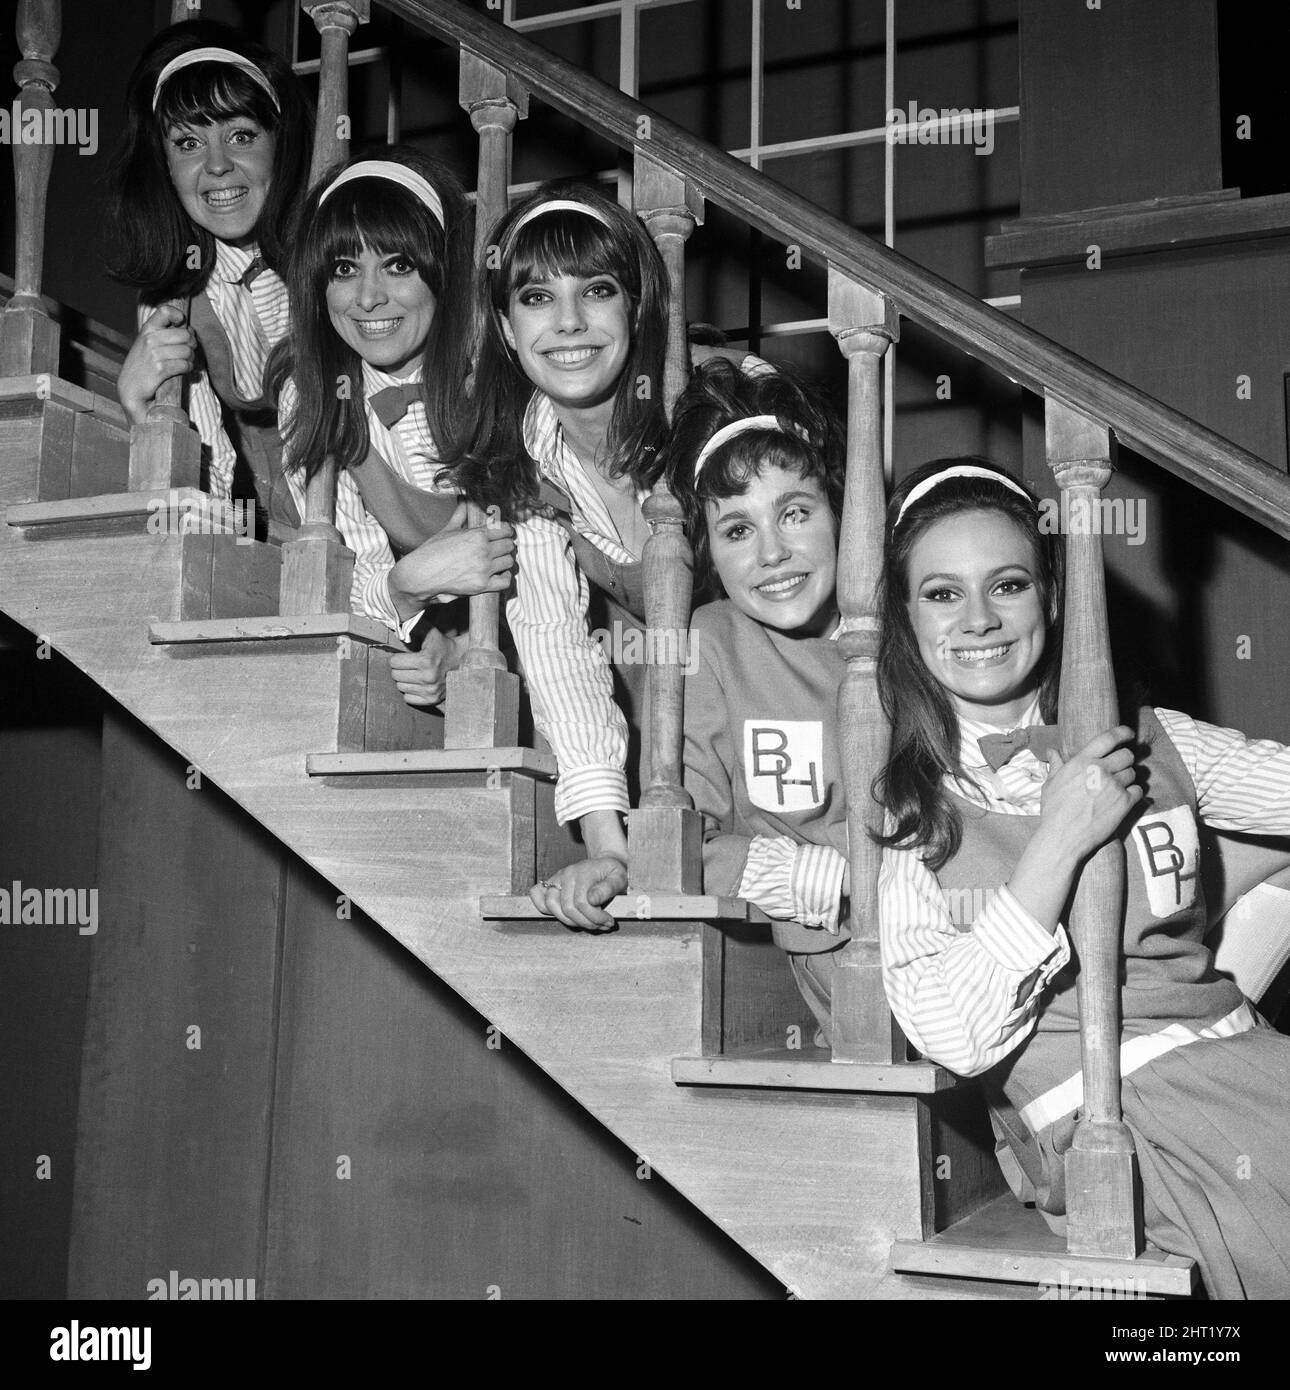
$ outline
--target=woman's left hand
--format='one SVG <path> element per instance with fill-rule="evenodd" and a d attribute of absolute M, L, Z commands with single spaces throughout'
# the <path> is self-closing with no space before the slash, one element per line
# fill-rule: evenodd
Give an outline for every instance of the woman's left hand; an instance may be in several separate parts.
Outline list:
<path fill-rule="evenodd" d="M 419 651 L 393 653 L 390 657 L 390 670 L 396 686 L 407 704 L 414 707 L 429 707 L 441 704 L 446 695 L 446 675 L 460 665 L 469 635 L 447 636 L 436 629 L 431 629 L 426 636 Z"/>
<path fill-rule="evenodd" d="M 529 896 L 539 912 L 556 918 L 568 927 L 596 932 L 614 929 L 615 920 L 602 909 L 615 897 L 626 891 L 628 882 L 626 863 L 615 855 L 601 855 L 567 866 L 532 887 Z"/>

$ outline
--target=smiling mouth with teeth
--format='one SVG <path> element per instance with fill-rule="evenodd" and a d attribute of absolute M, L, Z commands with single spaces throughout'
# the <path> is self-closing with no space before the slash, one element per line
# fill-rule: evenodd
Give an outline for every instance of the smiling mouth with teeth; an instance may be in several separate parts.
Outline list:
<path fill-rule="evenodd" d="M 389 318 L 380 320 L 353 320 L 361 334 L 370 337 L 376 337 L 383 336 L 392 332 L 402 323 L 402 318 Z"/>
<path fill-rule="evenodd" d="M 773 597 L 783 596 L 795 592 L 806 580 L 808 576 L 804 574 L 797 574 L 767 582 L 756 587 L 758 593 Z"/>
<path fill-rule="evenodd" d="M 1012 642 L 987 648 L 968 648 L 952 649 L 952 653 L 956 661 L 965 664 L 980 664 L 990 662 L 1003 657 L 1011 650 Z"/>
<path fill-rule="evenodd" d="M 247 194 L 249 190 L 244 188 L 214 190 L 204 193 L 203 197 L 206 203 L 215 208 L 224 208 L 229 207 L 241 201 Z"/>
<path fill-rule="evenodd" d="M 544 355 L 547 359 L 558 364 L 574 366 L 579 365 L 595 356 L 601 349 L 597 347 L 585 347 L 576 349 L 557 349 L 547 351 Z"/>

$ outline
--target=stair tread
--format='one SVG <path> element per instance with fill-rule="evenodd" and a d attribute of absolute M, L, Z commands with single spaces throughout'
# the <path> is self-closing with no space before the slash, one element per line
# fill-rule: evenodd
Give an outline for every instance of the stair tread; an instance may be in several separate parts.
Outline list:
<path fill-rule="evenodd" d="M 677 1085 L 818 1090 L 865 1093 L 928 1094 L 955 1088 L 962 1080 L 943 1068 L 924 1062 L 874 1064 L 833 1062 L 826 1049 L 812 1047 L 795 1050 L 780 1048 L 732 1055 L 679 1057 L 672 1060 L 672 1078 Z"/>
<path fill-rule="evenodd" d="M 50 525 L 66 525 L 80 521 L 99 521 L 149 517 L 162 514 L 178 513 L 182 523 L 175 532 L 235 533 L 236 513 L 230 513 L 230 503 L 217 501 L 198 489 L 185 487 L 158 491 L 137 491 L 23 504 L 11 507 L 6 514 L 7 525 L 27 529 Z"/>
<path fill-rule="evenodd" d="M 155 645 L 208 644 L 316 638 L 330 636 L 344 637 L 395 651 L 403 649 L 384 625 L 371 619 L 351 613 L 325 614 L 236 618 L 152 623 L 149 628 L 149 641 Z"/>
<path fill-rule="evenodd" d="M 1005 1193 L 968 1217 L 926 1241 L 896 1240 L 891 1249 L 890 1266 L 896 1272 L 1060 1285 L 1064 1281 L 1134 1281 L 1126 1287 L 1149 1294 L 1187 1296 L 1195 1291 L 1198 1276 L 1194 1260 L 1150 1248 L 1134 1260 L 1070 1254 L 1062 1237 L 1050 1229 L 1040 1213 Z"/>
<path fill-rule="evenodd" d="M 79 412 L 92 412 L 105 422 L 128 432 L 130 426 L 123 410 L 117 402 L 55 375 L 41 374 L 0 378 L 0 400 L 28 398 L 41 401 L 50 400 Z"/>
<path fill-rule="evenodd" d="M 555 754 L 526 747 L 495 747 L 457 750 L 437 749 L 376 752 L 317 753 L 306 755 L 306 770 L 310 776 L 341 776 L 443 773 L 467 771 L 516 771 L 554 780 L 557 769 Z"/>
<path fill-rule="evenodd" d="M 651 920 L 768 923 L 772 920 L 747 900 L 707 895 L 676 895 L 630 891 L 615 898 L 603 909 L 617 921 L 647 921 Z M 537 913 L 527 895 L 511 896 L 484 896 L 480 900 L 480 916 L 487 920 L 531 920 L 548 923 L 555 920 Z M 645 911 L 642 916 L 642 899 L 646 899 Z"/>

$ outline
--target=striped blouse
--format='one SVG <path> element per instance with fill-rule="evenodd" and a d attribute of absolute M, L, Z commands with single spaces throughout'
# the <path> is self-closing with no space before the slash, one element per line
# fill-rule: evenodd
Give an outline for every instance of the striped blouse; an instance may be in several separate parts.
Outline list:
<path fill-rule="evenodd" d="M 356 554 L 351 596 L 352 611 L 383 622 L 407 641 L 422 612 L 402 621 L 389 591 L 389 577 L 395 561 L 385 529 L 367 510 L 348 470 L 341 470 L 337 484 L 336 524 L 346 543 Z M 411 377 L 397 378 L 363 362 L 361 374 L 370 444 L 400 478 L 427 492 L 456 491 L 451 485 L 442 488 L 436 480 L 439 468 L 437 451 L 430 435 L 425 407 L 420 400 L 412 402 L 403 418 L 388 430 L 365 402 L 380 389 L 422 379 L 420 363 Z M 279 406 L 279 425 L 283 431 L 295 410 L 298 397 L 293 380 L 285 384 Z M 305 487 L 302 475 L 294 470 L 286 476 L 300 515 L 304 515 Z"/>
<path fill-rule="evenodd" d="M 258 251 L 254 247 L 238 248 L 216 240 L 216 263 L 205 290 L 215 314 L 229 338 L 237 389 L 244 398 L 252 401 L 261 395 L 263 373 L 269 350 L 286 336 L 289 326 L 287 289 L 275 271 L 266 268 L 256 276 L 249 291 L 239 282 Z M 204 446 L 209 450 L 208 490 L 214 498 L 229 499 L 237 455 L 224 427 L 223 408 L 204 368 L 189 375 L 187 411 Z M 139 326 L 155 310 L 139 306 Z"/>
<path fill-rule="evenodd" d="M 921 1052 L 960 1075 L 975 1075 L 987 1070 L 1022 1044 L 1034 1029 L 1042 991 L 1070 959 L 1070 945 L 1064 925 L 1049 933 L 1004 886 L 991 895 L 970 932 L 957 932 L 936 878 L 917 852 L 889 849 L 884 853 L 879 883 L 884 980 L 891 1008 L 911 1042 Z M 1156 709 L 1156 716 L 1176 747 L 1196 789 L 1198 818 L 1213 828 L 1252 833 L 1290 834 L 1290 748 L 1268 740 L 1248 740 L 1237 731 L 1206 724 L 1169 709 Z M 1024 749 L 997 772 L 991 772 L 976 742 L 998 728 L 961 718 L 963 767 L 976 780 L 957 782 L 954 791 L 987 810 L 1012 815 L 1037 815 L 1049 766 Z M 1040 722 L 1036 701 L 1018 723 L 1023 727 Z"/>
<path fill-rule="evenodd" d="M 626 779 L 627 723 L 614 698 L 612 676 L 605 652 L 591 636 L 587 619 L 589 588 L 564 527 L 554 521 L 535 515 L 516 525 L 516 585 L 505 611 L 529 687 L 536 724 L 552 744 L 560 768 L 554 807 L 561 824 L 600 809 L 623 813 L 629 808 Z M 638 558 L 623 547 L 606 506 L 580 462 L 568 446 L 551 401 L 544 393 L 535 392 L 524 415 L 522 439 L 541 473 L 570 497 L 572 521 L 578 532 L 616 563 L 632 563 Z M 648 492 L 637 495 L 642 504 Z"/>

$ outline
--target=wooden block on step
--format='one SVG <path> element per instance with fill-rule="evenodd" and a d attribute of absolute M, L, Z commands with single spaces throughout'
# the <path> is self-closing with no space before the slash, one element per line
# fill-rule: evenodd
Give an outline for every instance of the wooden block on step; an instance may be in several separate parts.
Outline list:
<path fill-rule="evenodd" d="M 203 620 L 210 617 L 211 595 L 213 536 L 189 533 L 178 538 L 181 553 L 180 572 L 179 621 Z"/>
<path fill-rule="evenodd" d="M 841 1061 L 861 1063 L 887 1063 L 904 1061 L 906 1054 L 906 1042 L 890 1012 L 885 991 L 877 942 L 854 941 L 845 948 L 846 956 L 834 977 L 832 1005 L 832 1041 L 834 1055 Z"/>
<path fill-rule="evenodd" d="M 33 305 L 16 305 L 11 301 L 0 315 L 0 376 L 23 376 L 31 374 L 56 374 L 59 365 L 60 343 L 59 326 L 42 310 Z"/>
<path fill-rule="evenodd" d="M 377 648 L 368 648 L 364 726 L 362 748 L 369 752 L 443 748 L 445 718 L 439 709 L 410 707 L 397 689 L 389 667 L 391 653 Z"/>
<path fill-rule="evenodd" d="M 277 613 L 283 556 L 280 547 L 259 542 L 250 537 L 223 535 L 213 538 L 210 614 L 212 618 L 231 618 L 272 615 Z"/>
<path fill-rule="evenodd" d="M 278 611 L 282 616 L 343 612 L 349 608 L 355 555 L 353 551 L 334 541 L 316 537 L 305 537 L 282 543 L 281 585 Z"/>
<path fill-rule="evenodd" d="M 702 816 L 693 809 L 670 807 L 646 807 L 629 812 L 627 829 L 629 858 L 630 893 L 662 893 L 680 895 L 697 895 L 702 890 Z"/>
<path fill-rule="evenodd" d="M 67 498 L 70 482 L 76 410 L 53 400 L 40 400 L 29 394 L 0 394 L 0 508 Z"/>
<path fill-rule="evenodd" d="M 1134 1259 L 1143 1249 L 1143 1215 L 1136 1157 L 1134 1151 L 1083 1150 L 1074 1146 L 1066 1152 L 1064 1161 L 1067 1202 L 1067 1245 L 1072 1254 L 1128 1260 Z M 1076 1146 L 1081 1137 L 1077 1129 Z"/>
<path fill-rule="evenodd" d="M 447 694 L 445 709 L 444 748 L 467 749 L 512 746 L 518 742 L 519 732 L 520 678 L 507 671 L 476 667 L 451 671 L 447 678 Z"/>
<path fill-rule="evenodd" d="M 201 481 L 201 442 L 197 432 L 189 426 L 166 420 L 158 420 L 135 426 L 131 431 L 127 490 L 143 492 L 186 487 L 199 488 Z"/>
<path fill-rule="evenodd" d="M 92 412 L 87 411 L 76 414 L 68 497 L 83 497 L 123 493 L 129 488 L 130 437 L 128 431 Z"/>

